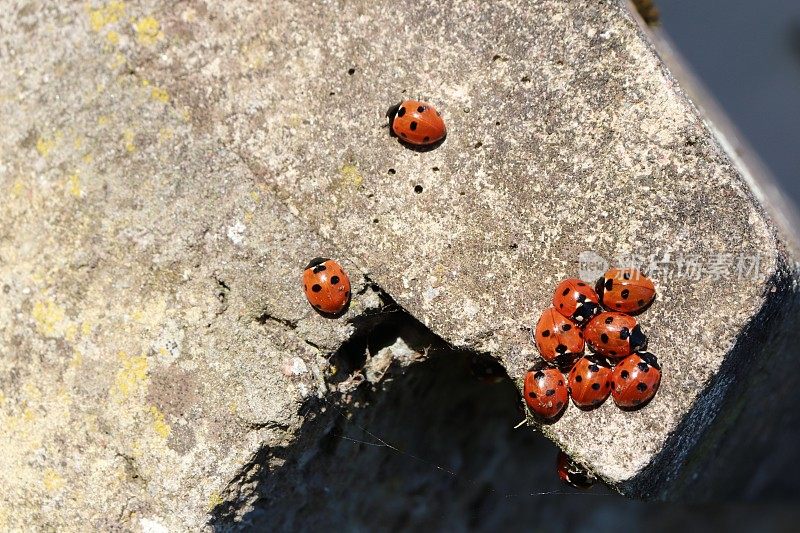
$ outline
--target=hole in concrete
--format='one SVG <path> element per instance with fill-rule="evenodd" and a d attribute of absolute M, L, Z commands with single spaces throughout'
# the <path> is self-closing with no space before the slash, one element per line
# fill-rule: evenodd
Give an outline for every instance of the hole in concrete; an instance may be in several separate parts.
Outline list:
<path fill-rule="evenodd" d="M 439 167 L 435 166 L 433 168 L 432 166 L 432 171 L 437 172 L 440 170 Z"/>
<path fill-rule="evenodd" d="M 496 530 L 524 523 L 567 523 L 569 512 L 590 504 L 594 508 L 608 501 L 627 504 L 621 497 L 591 498 L 559 482 L 555 470 L 557 448 L 540 434 L 528 428 L 513 428 L 523 417 L 519 393 L 499 364 L 486 355 L 454 350 L 400 308 L 396 313 L 375 315 L 356 327 L 362 338 L 342 347 L 337 356 L 356 364 L 367 351 L 373 359 L 383 348 L 401 345 L 427 352 L 428 358 L 406 367 L 395 359 L 380 383 L 363 382 L 347 408 L 326 398 L 316 405 L 316 421 L 306 423 L 298 445 L 277 453 L 283 465 L 260 483 L 260 499 L 242 521 L 255 530 L 309 530 L 316 528 L 355 530 L 390 530 L 423 528 L 437 530 Z M 596 487 L 590 494 L 609 494 L 601 487 Z M 371 319 L 388 320 L 369 325 Z"/>
<path fill-rule="evenodd" d="M 477 141 L 479 142 L 476 142 L 474 146 L 475 148 L 479 148 L 482 147 L 483 143 L 481 141 Z"/>
<path fill-rule="evenodd" d="M 379 220 L 378 218 L 374 218 L 372 222 L 376 224 L 380 221 Z"/>
<path fill-rule="evenodd" d="M 388 174 L 393 175 L 397 174 L 396 173 L 396 170 L 393 168 L 389 168 L 388 170 Z"/>
<path fill-rule="evenodd" d="M 423 188 L 422 186 L 418 184 L 419 185 L 415 185 L 414 190 L 415 193 L 419 194 L 423 192 Z"/>
<path fill-rule="evenodd" d="M 526 83 L 530 82 L 531 80 L 531 78 L 530 77 L 526 75 L 521 78 L 521 82 Z"/>
<path fill-rule="evenodd" d="M 353 67 L 349 69 L 348 68 L 347 74 L 353 76 L 356 70 L 356 69 L 357 68 Z"/>

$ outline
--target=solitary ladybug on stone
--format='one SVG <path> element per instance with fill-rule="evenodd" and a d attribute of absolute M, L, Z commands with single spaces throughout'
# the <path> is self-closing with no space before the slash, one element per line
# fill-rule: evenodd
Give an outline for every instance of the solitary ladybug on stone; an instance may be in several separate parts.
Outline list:
<path fill-rule="evenodd" d="M 445 124 L 439 112 L 429 103 L 415 100 L 405 100 L 387 110 L 391 132 L 402 141 L 411 145 L 421 147 L 431 146 L 445 138 L 447 132 Z"/>
<path fill-rule="evenodd" d="M 553 296 L 552 304 L 560 313 L 575 321 L 578 325 L 582 326 L 593 316 L 601 310 L 597 293 L 586 283 L 579 279 L 575 278 L 570 278 L 563 281 L 557 286 Z"/>
<path fill-rule="evenodd" d="M 540 364 L 526 373 L 524 380 L 523 393 L 526 404 L 533 414 L 543 421 L 550 421 L 556 418 L 564 409 L 568 401 L 568 392 L 564 377 L 559 370 Z"/>
<path fill-rule="evenodd" d="M 339 263 L 331 259 L 318 257 L 310 261 L 303 272 L 302 281 L 305 294 L 312 307 L 325 316 L 336 317 L 342 314 L 348 307 L 351 295 L 351 287 L 349 278 Z"/>
<path fill-rule="evenodd" d="M 596 291 L 603 306 L 610 310 L 633 314 L 641 312 L 654 300 L 656 292 L 652 281 L 635 268 L 627 268 L 623 269 L 613 268 L 608 271 L 596 282 Z"/>

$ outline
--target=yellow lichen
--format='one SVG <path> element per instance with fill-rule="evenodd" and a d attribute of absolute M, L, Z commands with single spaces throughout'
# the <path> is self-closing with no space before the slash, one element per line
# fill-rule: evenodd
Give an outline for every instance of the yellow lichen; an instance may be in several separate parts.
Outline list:
<path fill-rule="evenodd" d="M 209 496 L 208 503 L 208 511 L 212 511 L 216 507 L 222 504 L 224 501 L 219 492 L 214 490 Z"/>
<path fill-rule="evenodd" d="M 340 171 L 342 178 L 343 184 L 348 185 L 355 185 L 357 188 L 363 184 L 363 177 L 358 170 L 357 166 L 353 164 L 348 163 L 341 167 Z"/>
<path fill-rule="evenodd" d="M 135 137 L 135 134 L 133 130 L 129 128 L 123 132 L 123 143 L 126 150 L 130 153 L 134 152 L 136 150 L 136 146 L 134 141 Z"/>
<path fill-rule="evenodd" d="M 84 321 L 81 325 L 81 333 L 83 336 L 87 336 L 91 334 L 93 326 L 92 326 L 91 322 L 87 321 Z"/>
<path fill-rule="evenodd" d="M 77 349 L 73 349 L 73 356 L 69 363 L 69 367 L 76 368 L 81 366 L 83 362 L 83 355 L 81 351 Z"/>
<path fill-rule="evenodd" d="M 153 427 L 156 433 L 157 434 L 164 439 L 165 439 L 169 436 L 171 429 L 169 425 L 165 422 L 165 418 L 163 413 L 155 406 L 150 406 L 150 413 L 153 418 Z"/>
<path fill-rule="evenodd" d="M 105 26 L 116 23 L 124 15 L 125 5 L 123 1 L 112 1 L 96 9 L 89 8 L 89 21 L 91 29 L 95 32 L 101 31 Z"/>
<path fill-rule="evenodd" d="M 49 300 L 36 302 L 33 306 L 32 311 L 32 316 L 36 324 L 37 329 L 39 333 L 45 336 L 50 337 L 57 335 L 57 330 L 64 320 L 65 316 L 65 311 L 52 300 Z"/>
<path fill-rule="evenodd" d="M 155 100 L 163 103 L 167 103 L 169 101 L 170 97 L 167 91 L 163 89 L 157 87 L 153 87 L 151 91 L 151 98 Z"/>
<path fill-rule="evenodd" d="M 67 342 L 72 343 L 76 340 L 77 336 L 78 329 L 75 324 L 70 324 L 65 328 L 64 333 L 64 337 Z"/>
<path fill-rule="evenodd" d="M 164 37 L 160 29 L 160 23 L 153 16 L 148 16 L 139 19 L 134 25 L 137 41 L 141 44 L 148 46 L 155 44 L 160 39 Z"/>
<path fill-rule="evenodd" d="M 79 198 L 81 197 L 82 193 L 80 186 L 80 180 L 78 174 L 74 173 L 67 177 L 66 189 L 68 193 L 74 197 Z"/>
<path fill-rule="evenodd" d="M 43 482 L 45 489 L 49 492 L 54 492 L 60 490 L 65 484 L 64 478 L 60 475 L 53 469 L 49 468 L 45 470 L 43 478 Z"/>
<path fill-rule="evenodd" d="M 55 145 L 55 140 L 46 138 L 41 136 L 36 142 L 36 148 L 39 154 L 44 157 L 48 155 Z"/>
<path fill-rule="evenodd" d="M 108 124 L 110 118 L 106 115 L 100 115 L 97 120 L 98 125 L 102 126 Z"/>
<path fill-rule="evenodd" d="M 11 195 L 16 198 L 22 195 L 25 190 L 25 184 L 23 180 L 19 178 L 15 180 L 10 189 Z"/>
<path fill-rule="evenodd" d="M 148 362 L 145 355 L 137 356 L 129 356 L 124 352 L 119 352 L 119 358 L 121 363 L 121 367 L 117 373 L 114 386 L 114 392 L 123 397 L 127 397 L 136 392 L 147 377 L 148 366 Z"/>
<path fill-rule="evenodd" d="M 107 33 L 106 38 L 107 42 L 110 44 L 114 46 L 118 45 L 120 38 L 120 36 L 118 32 L 112 30 Z"/>

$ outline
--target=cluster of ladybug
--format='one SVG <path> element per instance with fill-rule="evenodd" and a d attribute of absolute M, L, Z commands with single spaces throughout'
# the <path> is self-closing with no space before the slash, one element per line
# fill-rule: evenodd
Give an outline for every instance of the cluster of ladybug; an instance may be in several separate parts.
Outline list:
<path fill-rule="evenodd" d="M 553 421 L 566 409 L 569 396 L 577 407 L 587 410 L 597 407 L 611 395 L 620 408 L 628 410 L 644 406 L 653 396 L 660 385 L 661 369 L 655 357 L 647 351 L 647 340 L 634 316 L 647 308 L 655 297 L 655 288 L 652 282 L 637 269 L 610 269 L 598 281 L 594 289 L 583 281 L 573 278 L 562 281 L 556 288 L 552 302 L 553 306 L 544 311 L 535 328 L 535 343 L 542 359 L 525 375 L 523 395 L 527 405 L 533 414 L 542 421 Z M 585 344 L 591 349 L 592 354 L 584 355 Z M 568 370 L 568 377 L 562 374 Z"/>
<path fill-rule="evenodd" d="M 312 260 L 304 269 L 302 280 L 305 294 L 310 304 L 322 315 L 335 318 L 345 313 L 350 303 L 351 289 L 349 278 L 339 263 L 331 259 L 318 257 Z M 432 146 L 444 139 L 447 130 L 440 113 L 428 103 L 415 100 L 405 100 L 387 110 L 387 115 L 392 134 L 408 145 L 420 147 Z"/>

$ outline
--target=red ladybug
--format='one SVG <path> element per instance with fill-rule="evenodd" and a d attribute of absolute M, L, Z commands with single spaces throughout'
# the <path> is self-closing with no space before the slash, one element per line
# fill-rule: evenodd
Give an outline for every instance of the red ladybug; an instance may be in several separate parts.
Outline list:
<path fill-rule="evenodd" d="M 568 390 L 563 376 L 559 370 L 541 364 L 527 372 L 524 379 L 523 393 L 526 404 L 533 414 L 542 420 L 547 421 L 556 418 L 564 409 L 568 401 Z"/>
<path fill-rule="evenodd" d="M 568 386 L 573 403 L 580 408 L 589 408 L 597 406 L 604 402 L 611 392 L 611 378 L 612 372 L 608 364 L 601 360 L 587 357 L 583 357 L 578 360 L 570 371 L 568 377 Z"/>
<path fill-rule="evenodd" d="M 537 323 L 535 331 L 535 343 L 543 359 L 549 363 L 564 367 L 569 366 L 584 350 L 584 344 L 583 333 L 577 324 L 551 307 L 545 310 Z"/>
<path fill-rule="evenodd" d="M 337 315 L 345 310 L 350 301 L 351 291 L 350 279 L 337 261 L 319 257 L 312 260 L 306 267 L 303 273 L 302 281 L 306 297 L 311 305 L 321 313 L 329 315 Z"/>
<path fill-rule="evenodd" d="M 560 450 L 557 459 L 557 472 L 560 479 L 564 482 L 576 488 L 583 489 L 588 489 L 594 484 L 595 478 L 585 469 L 580 465 L 574 461 L 566 454 Z"/>
<path fill-rule="evenodd" d="M 629 409 L 641 406 L 649 401 L 659 388 L 661 377 L 661 368 L 654 356 L 649 351 L 630 355 L 617 364 L 613 371 L 612 378 L 612 396 L 616 404 L 623 409 Z"/>
<path fill-rule="evenodd" d="M 553 307 L 557 309 L 560 313 L 570 318 L 580 325 L 584 325 L 590 318 L 600 311 L 599 299 L 597 294 L 588 284 L 577 278 L 570 278 L 561 282 L 556 288 L 553 298 Z"/>
<path fill-rule="evenodd" d="M 648 306 L 654 300 L 656 292 L 653 282 L 634 268 L 619 269 L 615 268 L 606 272 L 603 277 L 599 279 L 596 285 L 596 290 L 602 304 L 608 309 L 628 313 L 638 313 Z"/>
<path fill-rule="evenodd" d="M 626 314 L 617 312 L 603 312 L 590 319 L 584 330 L 586 341 L 592 350 L 600 355 L 616 359 L 625 357 L 638 350 L 647 349 L 647 340 L 635 318 Z"/>
<path fill-rule="evenodd" d="M 424 146 L 433 144 L 443 139 L 446 134 L 446 127 L 440 113 L 428 103 L 415 100 L 405 100 L 391 108 L 387 113 L 393 133 L 403 141 L 413 145 Z"/>

